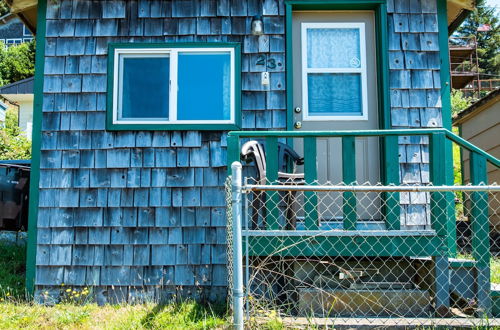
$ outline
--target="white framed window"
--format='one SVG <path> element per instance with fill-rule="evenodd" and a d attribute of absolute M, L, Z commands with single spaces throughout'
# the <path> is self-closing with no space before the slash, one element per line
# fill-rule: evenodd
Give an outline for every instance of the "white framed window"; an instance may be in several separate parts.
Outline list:
<path fill-rule="evenodd" d="M 368 120 L 367 93 L 367 77 L 365 23 L 361 22 L 346 22 L 336 23 L 301 23 L 302 71 L 303 119 L 305 121 L 341 120 Z"/>
<path fill-rule="evenodd" d="M 143 47 L 137 48 L 130 45 L 123 48 L 117 47 L 113 49 L 112 71 L 113 71 L 111 124 L 113 127 L 139 125 L 143 126 L 164 125 L 166 130 L 169 125 L 236 125 L 239 117 L 237 113 L 237 83 L 236 79 L 237 65 L 235 47 L 192 47 Z"/>
<path fill-rule="evenodd" d="M 34 39 L 32 38 L 25 38 L 24 37 L 23 42 L 28 43 L 26 42 L 30 42 Z"/>
<path fill-rule="evenodd" d="M 23 24 L 23 36 L 32 36 L 32 34 L 28 28 Z"/>
<path fill-rule="evenodd" d="M 6 45 L 9 46 L 21 44 L 23 41 L 22 39 L 18 38 L 15 38 L 11 39 L 6 39 Z"/>

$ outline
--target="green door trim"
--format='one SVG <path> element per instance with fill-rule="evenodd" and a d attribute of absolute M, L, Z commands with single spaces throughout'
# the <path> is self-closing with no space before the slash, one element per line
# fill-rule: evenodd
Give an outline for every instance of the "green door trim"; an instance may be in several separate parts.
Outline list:
<path fill-rule="evenodd" d="M 27 261 L 26 262 L 26 288 L 28 295 L 32 296 L 34 292 L 36 268 L 37 230 L 37 226 L 39 199 L 40 162 L 41 152 L 41 134 L 43 111 L 43 97 L 44 75 L 45 51 L 46 19 L 47 0 L 38 1 L 36 45 L 35 66 L 34 91 L 33 121 L 32 138 L 32 154 L 30 180 L 28 226 Z"/>
<path fill-rule="evenodd" d="M 293 59 L 292 26 L 292 14 L 294 10 L 373 10 L 375 13 L 377 60 L 378 106 L 379 114 L 379 123 L 381 129 L 391 129 L 390 116 L 390 99 L 388 79 L 389 75 L 388 58 L 387 14 L 386 0 L 338 0 L 316 1 L 292 0 L 285 0 L 286 36 L 286 61 L 287 103 L 287 130 L 293 130 Z"/>

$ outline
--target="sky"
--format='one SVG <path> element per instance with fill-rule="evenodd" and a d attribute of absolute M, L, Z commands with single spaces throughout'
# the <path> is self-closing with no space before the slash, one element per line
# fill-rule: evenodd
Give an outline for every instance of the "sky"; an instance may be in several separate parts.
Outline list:
<path fill-rule="evenodd" d="M 487 0 L 486 2 L 488 6 L 495 7 L 500 11 L 500 0 Z"/>

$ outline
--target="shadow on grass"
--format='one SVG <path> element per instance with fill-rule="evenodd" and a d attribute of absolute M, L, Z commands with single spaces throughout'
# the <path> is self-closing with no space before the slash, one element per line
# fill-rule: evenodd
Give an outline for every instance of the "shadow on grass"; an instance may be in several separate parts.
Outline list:
<path fill-rule="evenodd" d="M 190 325 L 196 328 L 201 323 L 206 323 L 204 327 L 211 328 L 226 319 L 227 315 L 227 307 L 223 304 L 197 303 L 193 301 L 186 301 L 182 302 L 160 303 L 154 306 L 154 308 L 143 317 L 140 324 L 145 328 L 156 328 L 159 326 L 188 326 Z"/>
<path fill-rule="evenodd" d="M 25 283 L 26 261 L 26 247 L 23 245 L 18 245 L 4 242 L 0 242 L 0 295 L 9 293 L 9 295 L 19 298 L 25 298 Z"/>

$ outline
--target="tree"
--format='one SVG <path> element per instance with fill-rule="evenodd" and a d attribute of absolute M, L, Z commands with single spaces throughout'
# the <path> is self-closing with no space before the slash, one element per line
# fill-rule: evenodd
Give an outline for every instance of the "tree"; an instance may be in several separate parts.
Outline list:
<path fill-rule="evenodd" d="M 4 16 L 6 14 L 10 12 L 10 10 L 8 6 L 4 0 L 0 0 L 0 16 Z"/>
<path fill-rule="evenodd" d="M 479 63 L 482 74 L 495 76 L 500 75 L 500 26 L 499 19 L 497 15 L 496 8 L 486 6 L 485 0 L 477 0 L 477 9 L 473 11 L 457 30 L 455 34 L 460 37 L 466 37 L 475 36 L 477 40 L 477 48 Z M 490 27 L 490 31 L 477 31 L 480 26 L 485 24 Z"/>
<path fill-rule="evenodd" d="M 31 142 L 26 137 L 19 127 L 18 124 L 18 114 L 16 110 L 9 108 L 6 113 L 6 118 L 5 125 L 0 130 L 0 160 L 6 160 L 29 159 L 31 158 Z"/>
<path fill-rule="evenodd" d="M 12 46 L 6 49 L 6 48 L 0 45 L 0 85 L 4 85 L 7 84 L 31 77 L 34 75 L 35 63 L 35 42 L 33 41 L 28 43 L 24 43 L 16 46 Z"/>
<path fill-rule="evenodd" d="M 453 116 L 466 108 L 471 105 L 472 101 L 473 100 L 469 97 L 465 97 L 461 91 L 459 90 L 453 90 L 451 96 L 451 111 Z"/>

